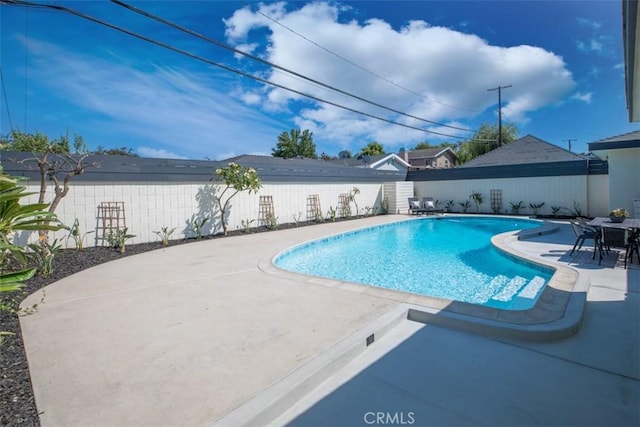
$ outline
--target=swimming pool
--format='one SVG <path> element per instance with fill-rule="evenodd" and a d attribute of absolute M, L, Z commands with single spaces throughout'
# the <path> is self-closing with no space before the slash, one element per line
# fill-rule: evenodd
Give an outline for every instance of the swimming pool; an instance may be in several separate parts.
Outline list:
<path fill-rule="evenodd" d="M 532 308 L 553 274 L 553 269 L 524 261 L 504 253 L 493 246 L 490 241 L 492 236 L 509 231 L 534 228 L 542 225 L 540 221 L 495 217 L 461 217 L 449 217 L 423 218 L 362 229 L 310 242 L 290 249 L 276 256 L 274 263 L 277 267 L 294 272 L 369 285 L 508 310 L 523 310 Z"/>

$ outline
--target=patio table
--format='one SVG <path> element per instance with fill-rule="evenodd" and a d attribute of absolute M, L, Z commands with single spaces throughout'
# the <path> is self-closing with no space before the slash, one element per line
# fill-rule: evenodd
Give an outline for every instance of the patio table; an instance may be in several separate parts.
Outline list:
<path fill-rule="evenodd" d="M 586 223 L 589 225 L 596 228 L 603 227 L 608 227 L 620 229 L 626 229 L 631 228 L 636 230 L 640 229 L 640 219 L 629 218 L 625 218 L 624 222 L 616 223 L 611 221 L 609 217 L 597 217 Z"/>
<path fill-rule="evenodd" d="M 596 239 L 600 241 L 600 262 L 602 259 L 602 235 L 601 228 L 611 228 L 625 230 L 630 229 L 631 234 L 629 240 L 626 245 L 627 251 L 625 255 L 625 269 L 627 264 L 627 257 L 633 263 L 633 254 L 636 253 L 640 263 L 640 253 L 638 253 L 638 241 L 640 238 L 640 219 L 630 218 L 625 218 L 625 220 L 621 222 L 612 222 L 609 217 L 596 217 L 586 224 L 598 229 L 598 233 Z"/>

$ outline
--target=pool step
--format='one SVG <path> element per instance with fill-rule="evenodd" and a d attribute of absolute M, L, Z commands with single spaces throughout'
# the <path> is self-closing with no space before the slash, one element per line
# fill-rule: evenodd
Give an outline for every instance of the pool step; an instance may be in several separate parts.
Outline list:
<path fill-rule="evenodd" d="M 540 290 L 545 284 L 545 280 L 541 277 L 535 276 L 527 285 L 518 295 L 518 297 L 533 299 L 537 295 Z"/>
<path fill-rule="evenodd" d="M 519 276 L 516 276 L 509 281 L 502 289 L 500 292 L 492 297 L 493 300 L 507 302 L 513 299 L 513 298 L 518 292 L 522 288 L 527 284 L 527 279 Z"/>

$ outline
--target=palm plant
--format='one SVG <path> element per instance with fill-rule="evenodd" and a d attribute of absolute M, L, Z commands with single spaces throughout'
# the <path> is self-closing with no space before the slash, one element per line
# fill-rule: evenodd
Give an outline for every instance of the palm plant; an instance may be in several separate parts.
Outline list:
<path fill-rule="evenodd" d="M 481 193 L 479 192 L 474 192 L 468 197 L 474 202 L 476 209 L 476 213 L 480 212 L 479 211 L 479 204 L 480 206 L 483 202 L 483 198 Z"/>

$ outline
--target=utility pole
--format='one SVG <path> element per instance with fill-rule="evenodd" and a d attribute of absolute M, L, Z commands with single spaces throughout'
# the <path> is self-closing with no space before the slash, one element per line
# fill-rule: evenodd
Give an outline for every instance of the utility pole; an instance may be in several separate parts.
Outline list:
<path fill-rule="evenodd" d="M 502 125 L 501 104 L 501 93 L 502 89 L 512 88 L 512 84 L 507 86 L 499 86 L 495 88 L 489 89 L 486 91 L 498 91 L 498 104 L 499 108 L 498 127 L 498 147 L 502 147 Z"/>
<path fill-rule="evenodd" d="M 576 138 L 572 139 L 568 139 L 562 140 L 568 143 L 568 150 L 571 151 L 572 151 L 572 141 L 577 141 L 577 139 Z"/>

